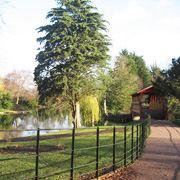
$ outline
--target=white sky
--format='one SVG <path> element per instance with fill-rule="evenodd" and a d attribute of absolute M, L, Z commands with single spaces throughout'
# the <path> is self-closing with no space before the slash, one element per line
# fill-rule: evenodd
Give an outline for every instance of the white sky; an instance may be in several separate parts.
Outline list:
<path fill-rule="evenodd" d="M 93 5 L 98 8 L 98 12 L 104 15 L 104 19 L 110 23 L 108 26 L 109 31 L 108 35 L 112 38 L 112 45 L 110 53 L 112 57 L 111 65 L 115 59 L 115 58 L 122 49 L 126 48 L 130 52 L 134 52 L 138 55 L 143 57 L 148 67 L 155 63 L 163 69 L 167 68 L 170 63 L 172 58 L 178 58 L 180 55 L 180 48 L 179 44 L 180 40 L 180 0 L 91 0 Z M 45 19 L 47 13 L 52 8 L 57 6 L 55 0 L 10 0 L 8 7 L 0 8 L 1 12 L 3 12 L 3 18 L 6 24 L 0 24 L 0 76 L 4 76 L 8 73 L 15 69 L 19 70 L 26 69 L 33 71 L 36 65 L 35 58 L 39 44 L 35 41 L 40 36 L 35 29 L 43 25 L 49 24 L 49 20 Z"/>

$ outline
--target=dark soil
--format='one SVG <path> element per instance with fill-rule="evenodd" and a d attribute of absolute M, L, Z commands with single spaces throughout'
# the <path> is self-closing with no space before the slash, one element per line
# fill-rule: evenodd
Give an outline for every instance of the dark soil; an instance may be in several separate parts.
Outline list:
<path fill-rule="evenodd" d="M 10 153 L 12 154 L 19 153 L 36 152 L 36 146 L 23 146 L 18 145 L 14 146 L 9 146 L 2 148 L 0 148 L 0 154 L 6 154 Z M 0 140 L 0 143 L 5 142 L 17 142 L 31 141 L 35 141 L 37 140 L 36 136 L 31 136 L 33 137 L 22 137 L 14 138 L 6 140 L 7 139 Z M 60 145 L 61 146 L 54 146 L 44 145 L 42 146 L 41 144 L 39 151 L 42 152 L 46 152 L 57 151 L 66 149 L 66 148 Z M 54 139 L 61 138 L 70 137 L 73 135 L 70 133 L 66 134 L 62 134 L 52 135 L 41 135 L 40 137 L 40 141 L 43 140 Z M 92 135 L 96 134 L 96 131 L 92 131 L 94 132 L 86 132 L 76 133 L 76 136 L 88 135 Z M 104 130 L 100 130 L 100 132 L 101 134 L 112 133 L 112 129 L 108 129 Z M 122 128 L 118 128 L 117 127 L 116 132 L 122 132 L 125 130 Z"/>
<path fill-rule="evenodd" d="M 36 146 L 22 146 L 16 145 L 18 146 L 9 146 L 2 148 L 0 148 L 0 154 L 8 154 L 23 153 L 36 152 Z M 39 147 L 39 151 L 42 152 L 49 152 L 54 151 L 65 150 L 66 148 L 62 146 L 58 147 L 60 146 L 54 146 L 42 145 Z"/>

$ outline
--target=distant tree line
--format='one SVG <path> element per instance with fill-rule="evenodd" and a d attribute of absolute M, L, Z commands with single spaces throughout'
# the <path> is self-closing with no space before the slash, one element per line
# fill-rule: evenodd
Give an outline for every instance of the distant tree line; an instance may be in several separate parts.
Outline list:
<path fill-rule="evenodd" d="M 33 76 L 32 72 L 23 70 L 22 71 L 18 71 L 14 70 L 13 72 L 9 73 L 3 78 L 1 76 L 0 81 L 0 108 L 5 109 L 25 110 L 35 108 L 35 107 L 38 103 L 38 93 L 37 88 L 34 83 L 33 80 Z"/>

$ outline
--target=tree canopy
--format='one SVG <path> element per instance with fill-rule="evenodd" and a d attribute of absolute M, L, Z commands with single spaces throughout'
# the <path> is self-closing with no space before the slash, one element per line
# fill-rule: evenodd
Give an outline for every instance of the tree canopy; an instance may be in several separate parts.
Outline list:
<path fill-rule="evenodd" d="M 58 3 L 59 7 L 53 9 L 47 14 L 47 18 L 50 18 L 50 24 L 48 25 L 39 27 L 37 32 L 45 32 L 44 36 L 37 39 L 38 42 L 42 45 L 39 52 L 36 57 L 38 64 L 34 72 L 35 78 L 41 98 L 54 95 L 61 95 L 62 99 L 68 101 L 72 110 L 72 114 L 77 127 L 79 123 L 77 119 L 80 99 L 85 95 L 91 94 L 97 87 L 96 82 L 97 75 L 95 73 L 107 67 L 107 61 L 111 57 L 106 53 L 109 51 L 110 39 L 102 32 L 106 32 L 105 20 L 103 20 L 102 15 L 97 12 L 95 7 L 91 6 L 89 0 L 59 0 Z"/>
<path fill-rule="evenodd" d="M 97 100 L 97 97 L 93 96 L 86 96 L 80 100 L 82 101 L 80 102 L 82 106 L 81 111 L 82 116 L 83 120 L 83 124 L 87 126 L 95 126 L 93 125 L 97 124 L 100 119 L 100 113 L 99 104 Z"/>
<path fill-rule="evenodd" d="M 142 82 L 142 87 L 146 87 L 150 85 L 151 83 L 151 75 L 149 70 L 145 63 L 145 62 L 142 56 L 137 56 L 134 52 L 132 53 L 127 51 L 127 49 L 124 49 L 120 54 L 120 56 L 126 59 L 126 65 L 130 67 L 131 68 L 131 72 L 135 74 L 136 76 L 137 74 Z"/>
<path fill-rule="evenodd" d="M 156 81 L 159 76 L 161 76 L 161 74 L 162 70 L 158 67 L 156 63 L 152 65 L 151 64 L 151 69 L 150 70 L 152 78 L 152 81 Z"/>
<path fill-rule="evenodd" d="M 154 83 L 154 84 L 156 88 L 158 93 L 162 96 L 172 96 L 178 99 L 180 98 L 180 57 L 177 59 L 172 59 L 172 64 L 171 64 L 169 69 L 167 70 L 163 70 L 161 74 Z"/>
<path fill-rule="evenodd" d="M 134 74 L 131 69 L 131 66 L 128 65 L 129 59 L 126 57 L 119 55 L 121 56 L 118 56 L 115 63 L 115 67 L 110 73 L 110 74 L 112 78 L 113 79 L 108 92 L 108 105 L 112 112 L 117 112 L 128 111 L 130 110 L 131 102 L 131 94 L 138 90 L 140 87 L 140 83 L 141 85 L 140 78 L 139 79 L 138 75 Z"/>
<path fill-rule="evenodd" d="M 25 97 L 23 98 L 29 99 L 35 92 L 34 93 L 31 91 L 35 91 L 36 89 L 34 86 L 33 77 L 32 72 L 27 70 L 25 70 L 19 71 L 15 70 L 10 73 L 7 74 L 4 79 L 4 85 L 7 91 L 11 92 L 12 97 L 16 99 L 16 104 L 19 104 L 20 97 Z"/>
<path fill-rule="evenodd" d="M 179 113 L 180 109 L 180 57 L 177 59 L 172 59 L 172 63 L 171 64 L 167 70 L 163 70 L 153 83 L 153 84 L 155 87 L 156 93 L 161 97 L 167 97 L 165 98 L 168 103 L 168 119 L 173 121 L 174 120 L 177 118 L 179 118 L 178 115 L 176 117 L 176 113 L 178 113 Z"/>

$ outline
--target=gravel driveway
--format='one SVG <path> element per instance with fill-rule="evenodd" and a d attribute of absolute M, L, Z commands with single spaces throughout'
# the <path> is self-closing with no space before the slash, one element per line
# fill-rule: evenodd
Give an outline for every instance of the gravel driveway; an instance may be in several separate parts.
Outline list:
<path fill-rule="evenodd" d="M 132 174 L 130 175 L 129 179 L 138 180 L 180 180 L 180 127 L 178 127 L 170 122 L 163 120 L 152 120 L 151 129 L 152 132 L 146 144 L 146 148 L 144 153 L 142 157 L 132 166 L 133 170 Z"/>

